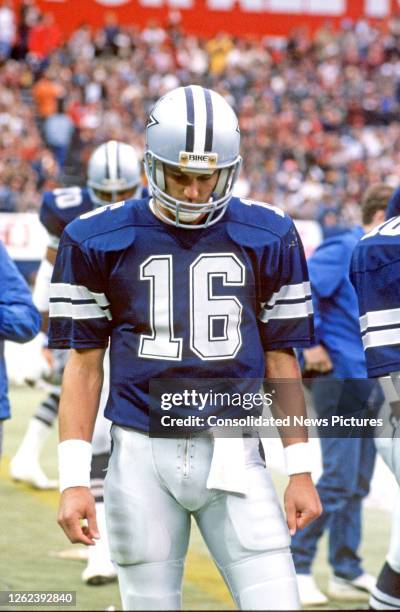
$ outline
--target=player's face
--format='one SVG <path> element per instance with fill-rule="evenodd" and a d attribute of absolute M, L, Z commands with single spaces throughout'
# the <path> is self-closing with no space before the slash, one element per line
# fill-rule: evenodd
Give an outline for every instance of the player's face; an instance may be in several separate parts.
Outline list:
<path fill-rule="evenodd" d="M 129 199 L 133 197 L 136 191 L 137 187 L 136 187 L 125 190 L 114 192 L 107 192 L 95 189 L 93 190 L 96 196 L 101 199 L 105 203 L 113 203 L 118 202 Z"/>
<path fill-rule="evenodd" d="M 209 202 L 218 180 L 219 171 L 216 170 L 210 174 L 187 172 L 172 166 L 164 166 L 165 188 L 168 195 L 180 201 L 191 203 L 200 204 Z M 194 213 L 181 213 L 181 218 L 186 217 L 185 221 L 196 223 L 205 216 L 197 211 Z M 167 215 L 172 217 L 172 212 L 166 211 Z"/>

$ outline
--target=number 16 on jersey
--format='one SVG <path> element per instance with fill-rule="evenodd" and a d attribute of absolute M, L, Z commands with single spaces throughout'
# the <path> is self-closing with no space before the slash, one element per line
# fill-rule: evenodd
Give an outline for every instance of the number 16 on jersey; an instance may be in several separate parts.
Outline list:
<path fill-rule="evenodd" d="M 202 360 L 221 360 L 234 358 L 242 345 L 241 326 L 243 305 L 235 295 L 216 296 L 213 291 L 213 279 L 220 278 L 224 287 L 245 286 L 245 266 L 234 253 L 211 253 L 200 255 L 193 261 L 188 272 L 188 278 L 190 297 L 190 310 L 188 314 L 190 323 L 190 349 Z M 140 265 L 140 279 L 150 283 L 150 335 L 141 334 L 139 349 L 139 356 L 144 358 L 173 360 L 180 361 L 182 357 L 182 338 L 176 338 L 174 330 L 173 255 L 150 256 Z M 213 330 L 218 322 L 218 334 Z"/>

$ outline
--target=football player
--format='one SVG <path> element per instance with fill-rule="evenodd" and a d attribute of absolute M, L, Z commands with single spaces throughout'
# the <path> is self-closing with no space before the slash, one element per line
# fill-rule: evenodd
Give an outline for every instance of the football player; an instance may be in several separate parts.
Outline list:
<path fill-rule="evenodd" d="M 378 383 L 368 379 L 359 327 L 357 298 L 349 277 L 349 268 L 353 249 L 363 235 L 384 220 L 386 206 L 392 190 L 389 186 L 378 183 L 366 191 L 360 204 L 362 224 L 328 237 L 320 244 L 308 261 L 308 267 L 313 295 L 315 329 L 319 344 L 303 351 L 305 371 L 311 372 L 310 389 L 317 416 L 321 418 L 348 412 L 373 414 L 379 412 L 383 399 Z M 318 542 L 325 531 L 329 531 L 328 558 L 332 571 L 326 591 L 332 599 L 345 600 L 368 599 L 376 579 L 364 570 L 359 550 L 361 541 L 362 503 L 368 493 L 374 467 L 376 453 L 372 428 L 369 436 L 348 438 L 339 436 L 327 437 L 324 427 L 319 429 L 323 472 L 316 485 L 324 510 L 320 518 L 293 538 L 291 548 L 296 569 L 302 605 L 322 605 L 328 601 L 315 582 L 312 572 Z"/>
<path fill-rule="evenodd" d="M 42 206 L 40 212 L 40 219 L 49 234 L 49 242 L 45 258 L 40 266 L 34 292 L 34 300 L 42 314 L 44 333 L 48 328 L 48 307 L 50 282 L 60 238 L 65 226 L 76 217 L 104 205 L 133 197 L 140 197 L 148 192 L 141 184 L 141 165 L 136 150 L 128 144 L 111 140 L 97 147 L 88 161 L 87 178 L 87 186 L 83 188 L 77 186 L 59 188 L 44 193 Z M 39 464 L 40 453 L 58 413 L 61 379 L 67 356 L 67 351 L 54 351 L 51 357 L 53 364 L 52 383 L 50 392 L 39 406 L 30 421 L 22 442 L 10 465 L 11 474 L 14 480 L 26 482 L 36 488 L 42 489 L 57 488 L 57 481 L 49 480 Z M 115 570 L 109 559 L 103 515 L 103 487 L 104 475 L 108 462 L 110 446 L 109 423 L 101 415 L 96 424 L 94 439 L 94 452 L 92 464 L 92 491 L 95 496 L 101 529 L 103 537 L 94 550 L 90 552 L 88 565 L 83 573 L 83 581 L 92 584 L 102 583 L 115 577 Z M 108 382 L 106 376 L 103 391 L 104 402 L 108 393 Z"/>
<path fill-rule="evenodd" d="M 308 347 L 312 334 L 312 308 L 304 254 L 292 221 L 280 210 L 268 204 L 231 197 L 241 164 L 238 119 L 229 104 L 218 93 L 194 85 L 175 89 L 160 99 L 153 108 L 146 129 L 145 169 L 153 196 L 112 205 L 81 217 L 65 229 L 57 255 L 50 295 L 50 345 L 54 348 L 73 348 L 64 374 L 60 413 L 59 475 L 62 494 L 58 521 L 71 541 L 92 545 L 98 534 L 93 497 L 89 489 L 90 441 L 98 407 L 105 347 L 110 343 L 110 392 L 105 413 L 112 422 L 113 445 L 105 487 L 107 523 L 112 558 L 117 567 L 124 610 L 172 610 L 180 608 L 182 575 L 193 516 L 239 609 L 299 609 L 299 602 L 295 574 L 290 552 L 290 535 L 320 514 L 320 502 L 312 481 L 306 431 L 298 438 L 282 432 L 290 479 L 285 496 L 286 524 L 256 438 L 214 438 L 209 428 L 175 430 L 168 436 L 151 436 L 158 413 L 157 393 L 153 413 L 149 408 L 156 379 L 172 379 L 178 385 L 194 383 L 190 397 L 198 379 L 234 379 L 239 387 L 242 378 L 257 392 L 262 377 L 300 379 L 293 347 Z M 281 410 L 305 414 L 301 385 Z M 229 406 L 223 413 L 243 416 L 243 408 Z M 201 414 L 212 413 L 211 401 Z"/>
<path fill-rule="evenodd" d="M 392 412 L 387 426 L 391 427 L 390 438 L 377 438 L 378 449 L 400 484 L 400 445 L 399 432 L 400 366 L 400 271 L 399 258 L 400 236 L 400 217 L 390 218 L 362 238 L 354 251 L 351 266 L 351 279 L 356 289 L 358 297 L 360 316 L 360 326 L 369 377 L 381 377 L 382 386 Z M 370 598 L 370 608 L 377 610 L 400 610 L 400 553 L 399 530 L 400 505 L 398 501 L 393 516 L 391 541 L 388 553 Z"/>

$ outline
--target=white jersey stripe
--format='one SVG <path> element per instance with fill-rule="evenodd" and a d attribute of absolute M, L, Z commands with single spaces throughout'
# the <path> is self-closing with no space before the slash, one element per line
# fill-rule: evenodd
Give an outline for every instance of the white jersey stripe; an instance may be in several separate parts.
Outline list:
<path fill-rule="evenodd" d="M 310 299 L 304 302 L 297 303 L 277 304 L 272 309 L 264 310 L 259 314 L 259 319 L 265 323 L 271 320 L 282 319 L 291 319 L 308 317 L 313 311 L 312 301 Z"/>
<path fill-rule="evenodd" d="M 207 121 L 207 116 L 205 100 L 203 90 L 200 86 L 192 86 L 191 89 L 193 93 L 194 111 L 194 142 L 193 153 L 204 153 L 205 149 L 205 144 Z"/>
<path fill-rule="evenodd" d="M 73 285 L 66 283 L 51 283 L 50 288 L 50 299 L 59 298 L 67 300 L 95 300 L 98 305 L 105 307 L 109 306 L 109 302 L 104 293 L 93 292 L 81 285 Z"/>
<path fill-rule="evenodd" d="M 49 307 L 49 311 L 50 317 L 55 318 L 64 317 L 76 320 L 83 319 L 107 318 L 108 320 L 112 320 L 112 315 L 108 309 L 103 310 L 98 304 L 73 304 L 70 302 L 50 302 Z"/>
<path fill-rule="evenodd" d="M 360 317 L 360 323 L 361 331 L 363 332 L 372 327 L 382 327 L 386 326 L 400 323 L 400 308 L 395 308 L 391 309 L 379 310 L 374 311 L 370 311 L 366 313 Z"/>
<path fill-rule="evenodd" d="M 364 349 L 380 347 L 380 346 L 400 344 L 400 327 L 398 328 L 393 328 L 375 331 L 368 332 L 362 337 Z"/>
<path fill-rule="evenodd" d="M 278 292 L 275 292 L 267 303 L 265 302 L 261 304 L 261 307 L 267 306 L 271 307 L 275 305 L 276 301 L 281 300 L 288 300 L 305 299 L 311 296 L 311 286 L 309 282 L 304 282 L 302 283 L 287 285 L 282 286 Z"/>

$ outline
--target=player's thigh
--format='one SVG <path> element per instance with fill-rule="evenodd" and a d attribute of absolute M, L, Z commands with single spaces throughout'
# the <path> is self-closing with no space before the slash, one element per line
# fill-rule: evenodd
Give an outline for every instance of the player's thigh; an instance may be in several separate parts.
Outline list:
<path fill-rule="evenodd" d="M 400 573 L 400 489 L 397 493 L 392 515 L 392 522 L 389 546 L 389 548 L 387 556 L 387 560 L 392 568 L 395 572 Z"/>
<path fill-rule="evenodd" d="M 238 606 L 242 609 L 298 609 L 299 603 L 294 567 L 289 547 L 290 537 L 284 516 L 278 501 L 271 477 L 265 468 L 260 465 L 248 468 L 249 493 L 245 496 L 221 492 L 210 504 L 195 514 L 200 530 L 234 597 Z"/>
<path fill-rule="evenodd" d="M 392 458 L 393 472 L 398 484 L 400 485 L 400 426 L 397 426 L 393 440 L 392 445 Z"/>
<path fill-rule="evenodd" d="M 111 422 L 107 419 L 105 417 L 102 411 L 99 410 L 96 420 L 92 438 L 93 454 L 96 455 L 100 454 L 109 453 L 111 448 L 111 433 L 110 435 Z"/>
<path fill-rule="evenodd" d="M 104 357 L 103 366 L 104 373 L 103 378 L 103 383 L 99 405 L 99 408 L 92 439 L 93 449 L 93 454 L 101 454 L 110 452 L 111 444 L 111 439 L 110 432 L 111 422 L 104 417 L 104 410 L 108 399 L 109 391 L 110 370 L 109 359 L 109 350 L 107 350 Z"/>
<path fill-rule="evenodd" d="M 211 552 L 219 565 L 224 566 L 236 561 L 240 561 L 253 553 L 258 554 L 264 551 L 284 548 L 290 546 L 290 537 L 284 516 L 278 500 L 270 474 L 263 465 L 249 467 L 247 473 L 248 477 L 249 491 L 247 495 L 234 494 L 222 492 L 218 495 L 207 505 L 195 513 L 195 517 L 204 538 Z"/>
<path fill-rule="evenodd" d="M 132 564 L 155 563 L 184 559 L 187 550 L 190 528 L 190 514 L 180 506 L 164 486 L 154 466 L 152 453 L 151 440 L 147 435 L 120 427 L 112 427 L 113 449 L 105 482 L 105 496 L 107 527 L 110 543 L 111 558 L 118 564 L 125 565 Z"/>

